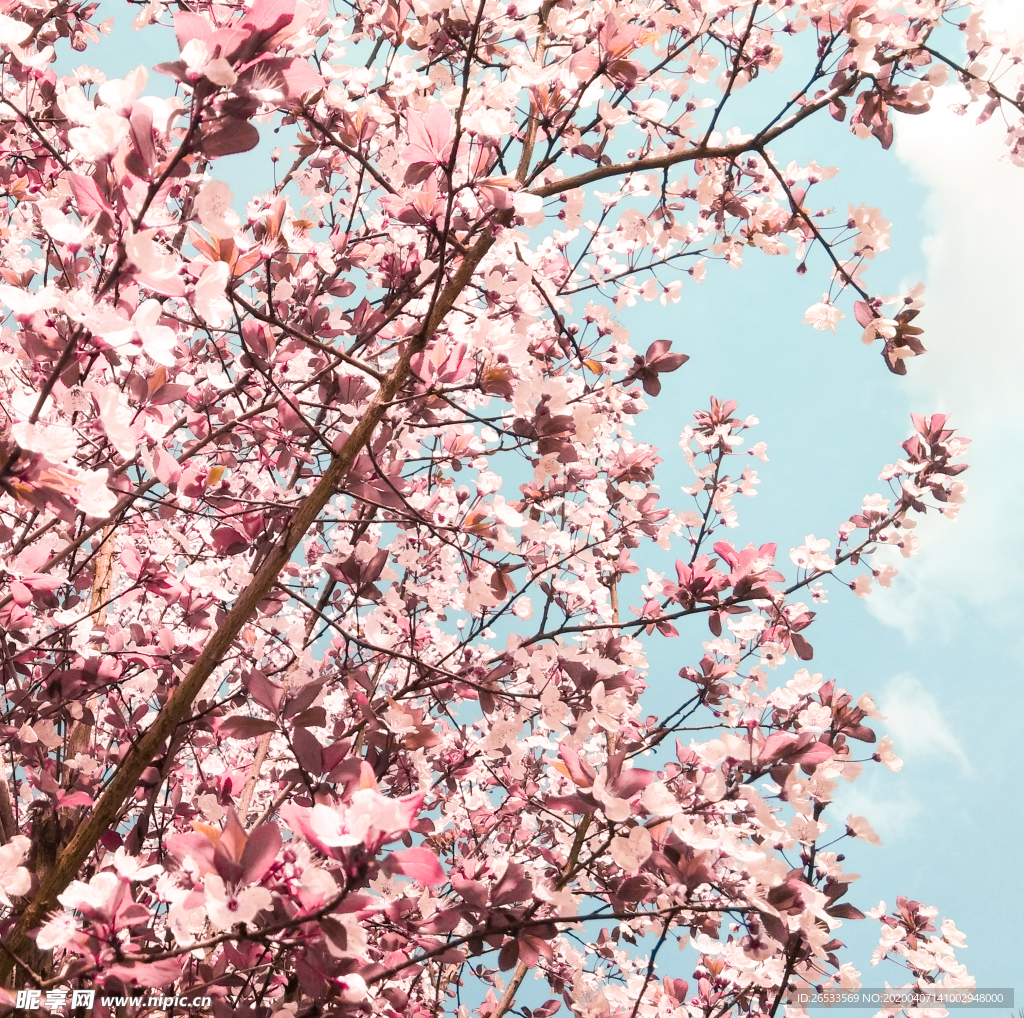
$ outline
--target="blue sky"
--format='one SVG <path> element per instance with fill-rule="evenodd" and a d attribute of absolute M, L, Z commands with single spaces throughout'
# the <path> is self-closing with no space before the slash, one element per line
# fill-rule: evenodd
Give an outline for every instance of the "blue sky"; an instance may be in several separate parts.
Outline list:
<path fill-rule="evenodd" d="M 834 538 L 836 525 L 860 507 L 862 495 L 883 489 L 877 475 L 910 432 L 909 412 L 952 412 L 954 425 L 973 440 L 968 501 L 957 524 L 937 519 L 921 527 L 921 555 L 901 561 L 893 590 L 859 600 L 834 581 L 809 636 L 815 648 L 814 668 L 855 694 L 870 690 L 889 719 L 878 732 L 892 735 L 906 766 L 896 775 L 877 765 L 841 794 L 832 822 L 851 811 L 868 816 L 885 845 L 850 844 L 847 869 L 863 874 L 848 898 L 864 909 L 903 894 L 935 905 L 967 933 L 969 949 L 961 955 L 981 986 L 1024 986 L 1024 960 L 1010 920 L 1024 903 L 1015 863 L 1024 834 L 1018 776 L 1024 768 L 1021 732 L 1023 554 L 1018 536 L 1022 486 L 1016 428 L 1024 382 L 1024 345 L 1015 307 L 1024 255 L 1024 171 L 999 163 L 998 128 L 978 128 L 946 111 L 952 97 L 938 97 L 936 115 L 899 120 L 895 149 L 885 154 L 874 140 L 861 142 L 828 120 L 775 145 L 778 157 L 842 167 L 828 187 L 831 203 L 877 206 L 893 224 L 891 249 L 868 269 L 868 289 L 890 293 L 922 279 L 927 285 L 922 323 L 929 355 L 910 363 L 906 379 L 888 374 L 876 350 L 863 347 L 852 314 L 834 336 L 800 324 L 804 311 L 827 288 L 828 272 L 819 253 L 801 278 L 790 258 L 749 257 L 738 273 L 712 262 L 701 287 L 688 279 L 679 305 L 641 304 L 621 315 L 638 350 L 663 337 L 691 357 L 637 422 L 636 436 L 662 447 L 662 504 L 686 506 L 678 487 L 690 481 L 675 441 L 693 410 L 706 406 L 709 394 L 732 399 L 762 422 L 750 439 L 769 444 L 757 499 L 737 499 L 742 527 L 729 535 L 736 543 L 778 541 L 782 562 L 807 533 Z M 82 56 L 111 76 L 176 55 L 171 33 L 131 34 L 123 5 L 106 5 L 118 12 L 118 32 Z M 651 706 L 675 701 L 678 667 L 699 658 L 706 631 L 698 625 L 674 640 L 650 637 Z M 236 186 L 238 205 L 272 180 L 254 177 L 276 140 L 265 137 L 258 151 L 219 162 L 217 175 Z M 868 964 L 878 925 L 846 922 L 839 935 L 850 944 L 865 985 L 878 983 Z M 166 95 L 171 81 L 153 73 L 148 90 Z M 650 563 L 670 571 L 674 552 Z"/>

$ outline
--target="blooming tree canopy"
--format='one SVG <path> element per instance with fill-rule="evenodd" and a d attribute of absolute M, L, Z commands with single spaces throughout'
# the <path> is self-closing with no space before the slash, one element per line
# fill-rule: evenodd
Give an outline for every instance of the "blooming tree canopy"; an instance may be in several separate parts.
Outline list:
<path fill-rule="evenodd" d="M 630 339 L 628 308 L 638 301 L 680 302 L 684 280 L 749 257 L 793 255 L 824 289 L 804 320 L 818 330 L 859 330 L 896 374 L 923 351 L 919 291 L 880 296 L 864 271 L 889 242 L 881 210 L 819 211 L 812 190 L 836 170 L 786 158 L 787 134 L 807 121 L 890 147 L 893 111 L 922 115 L 948 76 L 967 116 L 1006 120 L 1008 158 L 1024 162 L 1022 42 L 990 38 L 980 9 L 943 0 L 228 0 L 152 1 L 137 13 L 138 31 L 174 34 L 179 58 L 151 69 L 172 81 L 173 98 L 150 95 L 146 67 L 115 80 L 88 66 L 57 76 L 57 51 L 87 51 L 102 30 L 97 3 L 5 0 L 0 15 L 0 297 L 6 321 L 0 339 L 0 622 L 3 644 L 0 912 L 3 984 L 212 995 L 214 1014 L 502 1015 L 544 986 L 534 1018 L 565 1008 L 581 1017 L 777 1015 L 795 986 L 858 986 L 841 927 L 867 918 L 849 898 L 843 839 L 878 840 L 866 818 L 828 811 L 838 783 L 877 763 L 900 769 L 890 740 L 875 741 L 873 700 L 812 669 L 811 627 L 824 576 L 862 596 L 896 574 L 864 557 L 881 545 L 915 553 L 914 519 L 931 510 L 952 518 L 963 501 L 964 440 L 940 416 L 913 416 L 912 433 L 835 534 L 786 551 L 732 543 L 737 496 L 756 494 L 756 420 L 727 397 L 692 406 L 679 443 L 693 478 L 679 505 L 661 501 L 655 481 L 660 451 L 633 436 L 634 422 L 688 356 L 665 338 Z M 874 962 L 896 961 L 893 978 L 970 987 L 954 952 L 964 938 L 935 908 L 902 898 L 871 913 L 881 930 Z M 251 150 L 276 127 L 291 146 L 270 193 L 233 195 L 218 160 Z M 666 677 L 647 667 L 644 646 L 703 633 L 703 655 Z M 674 574 L 623 581 L 652 562 L 656 545 L 677 555 Z M 764 90 L 757 122 L 733 121 L 739 89 Z M 655 682 L 675 706 L 660 717 L 644 713 L 644 691 Z M 687 971 L 660 968 L 668 941 L 686 944 Z"/>

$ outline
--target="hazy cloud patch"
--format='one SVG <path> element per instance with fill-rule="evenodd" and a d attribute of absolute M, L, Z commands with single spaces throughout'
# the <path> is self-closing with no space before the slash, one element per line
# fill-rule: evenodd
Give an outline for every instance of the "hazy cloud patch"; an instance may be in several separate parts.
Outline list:
<path fill-rule="evenodd" d="M 973 772 L 972 765 L 963 747 L 943 713 L 934 695 L 914 676 L 904 674 L 893 677 L 879 699 L 879 709 L 886 718 L 884 727 L 893 740 L 895 753 L 910 763 L 926 760 L 943 759 L 955 761 L 964 772 Z"/>

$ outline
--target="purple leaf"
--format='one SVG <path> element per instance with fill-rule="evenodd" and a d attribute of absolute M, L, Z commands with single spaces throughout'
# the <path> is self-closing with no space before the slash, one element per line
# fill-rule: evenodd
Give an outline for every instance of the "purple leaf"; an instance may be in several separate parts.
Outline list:
<path fill-rule="evenodd" d="M 235 716 L 227 718 L 220 726 L 219 733 L 229 738 L 245 740 L 257 737 L 272 731 L 276 731 L 278 727 L 274 721 L 245 716 Z"/>
<path fill-rule="evenodd" d="M 248 151 L 254 148 L 259 142 L 259 132 L 252 124 L 239 118 L 227 116 L 204 124 L 202 130 L 202 143 L 204 154 L 212 159 Z"/>
<path fill-rule="evenodd" d="M 244 871 L 243 878 L 245 883 L 258 882 L 271 867 L 282 845 L 280 830 L 272 821 L 260 825 L 250 833 L 240 860 Z"/>

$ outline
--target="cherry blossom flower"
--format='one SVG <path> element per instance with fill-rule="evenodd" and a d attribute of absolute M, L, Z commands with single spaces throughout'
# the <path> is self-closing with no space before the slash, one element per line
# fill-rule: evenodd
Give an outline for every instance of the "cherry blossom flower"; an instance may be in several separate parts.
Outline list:
<path fill-rule="evenodd" d="M 143 302 L 132 316 L 132 325 L 141 342 L 143 351 L 156 363 L 172 367 L 175 363 L 175 348 L 177 344 L 177 335 L 172 328 L 157 324 L 163 309 L 158 301 L 151 299 Z"/>
<path fill-rule="evenodd" d="M 673 816 L 679 812 L 679 804 L 676 798 L 664 783 L 655 781 L 648 785 L 644 790 L 641 801 L 645 809 L 657 816 Z"/>
<path fill-rule="evenodd" d="M 186 908 L 180 901 L 171 905 L 167 915 L 167 925 L 177 944 L 184 947 L 190 946 L 205 929 L 207 921 L 207 911 L 202 903 Z"/>
<path fill-rule="evenodd" d="M 648 831 L 642 827 L 635 827 L 631 829 L 628 837 L 617 837 L 612 840 L 610 847 L 610 853 L 617 864 L 626 872 L 636 872 L 652 854 L 652 840 Z"/>
<path fill-rule="evenodd" d="M 153 238 L 154 231 L 130 235 L 125 241 L 125 251 L 127 256 L 139 269 L 145 282 L 158 292 L 176 295 L 185 291 L 180 275 L 180 261 L 172 254 L 165 253 Z"/>
<path fill-rule="evenodd" d="M 373 788 L 363 788 L 356 791 L 347 805 L 336 809 L 323 804 L 315 805 L 310 813 L 310 827 L 323 844 L 333 847 L 349 847 L 363 843 L 371 838 L 396 837 L 408 830 L 423 800 L 423 795 L 416 794 L 398 799 L 383 796 Z"/>
<path fill-rule="evenodd" d="M 32 33 L 32 26 L 5 15 L 0 15 L 0 46 L 10 49 L 26 41 Z"/>
<path fill-rule="evenodd" d="M 214 237 L 223 238 L 231 238 L 241 226 L 240 216 L 231 209 L 233 195 L 228 186 L 221 181 L 211 180 L 204 184 L 195 200 L 195 210 L 203 227 Z"/>
<path fill-rule="evenodd" d="M 862 334 L 862 342 L 869 346 L 877 339 L 891 340 L 896 336 L 899 328 L 899 323 L 895 320 L 882 317 L 877 317 L 869 321 Z"/>
<path fill-rule="evenodd" d="M 621 690 L 607 695 L 603 682 L 598 682 L 591 692 L 591 701 L 593 705 L 593 717 L 595 722 L 603 728 L 610 731 L 616 730 L 619 726 L 621 718 L 628 708 L 628 703 Z"/>
<path fill-rule="evenodd" d="M 889 231 L 892 224 L 882 218 L 880 210 L 862 205 L 855 209 L 851 204 L 849 215 L 849 225 L 859 231 L 854 241 L 854 248 L 858 254 L 870 259 L 878 253 L 889 250 Z"/>
<path fill-rule="evenodd" d="M 233 313 L 232 306 L 225 296 L 225 291 L 229 276 L 229 268 L 226 263 L 218 261 L 205 268 L 195 287 L 194 305 L 198 313 L 210 324 L 216 327 L 227 325 L 230 321 Z"/>
<path fill-rule="evenodd" d="M 9 843 L 0 847 L 0 900 L 10 908 L 12 896 L 17 897 L 24 895 L 29 891 L 31 884 L 31 875 L 28 869 L 21 864 L 29 853 L 30 839 L 23 835 L 16 835 Z"/>
<path fill-rule="evenodd" d="M 20 447 L 28 451 L 43 453 L 52 463 L 62 463 L 71 458 L 77 447 L 77 435 L 73 429 L 66 426 L 40 423 L 32 424 L 26 421 L 21 421 L 13 425 L 11 432 Z"/>
<path fill-rule="evenodd" d="M 94 875 L 88 882 L 74 881 L 58 897 L 59 902 L 67 908 L 90 913 L 101 913 L 108 909 L 121 889 L 121 882 L 116 874 L 107 869 Z"/>
<path fill-rule="evenodd" d="M 963 932 L 958 930 L 953 920 L 949 919 L 944 919 L 941 925 L 942 936 L 945 941 L 955 947 L 966 947 L 966 936 Z"/>
<path fill-rule="evenodd" d="M 73 251 L 86 247 L 91 247 L 95 242 L 95 216 L 83 222 L 76 221 L 62 214 L 57 208 L 47 207 L 40 210 L 40 217 L 43 227 L 49 236 L 59 243 L 67 245 Z"/>
<path fill-rule="evenodd" d="M 113 861 L 115 869 L 125 879 L 131 881 L 146 881 L 163 872 L 163 867 L 158 864 L 145 866 L 141 865 L 138 859 L 127 854 L 122 846 L 115 851 Z"/>
<path fill-rule="evenodd" d="M 816 330 L 821 331 L 828 329 L 835 333 L 838 321 L 845 318 L 844 314 L 828 300 L 827 295 L 823 295 L 822 301 L 810 306 L 805 313 L 803 321 L 806 324 L 811 324 Z"/>
<path fill-rule="evenodd" d="M 0 300 L 16 314 L 29 314 L 55 307 L 61 301 L 55 287 L 51 286 L 44 287 L 36 291 L 26 291 L 0 283 Z"/>
<path fill-rule="evenodd" d="M 190 78 L 194 80 L 204 77 L 218 86 L 229 87 L 237 82 L 237 75 L 228 60 L 223 57 L 211 54 L 204 39 L 192 38 L 181 48 L 181 56 Z"/>
<path fill-rule="evenodd" d="M 117 496 L 106 486 L 110 475 L 107 470 L 100 469 L 80 472 L 77 479 L 79 483 L 78 503 L 83 513 L 92 518 L 104 518 L 117 503 Z"/>
<path fill-rule="evenodd" d="M 258 912 L 269 907 L 272 903 L 272 897 L 269 891 L 261 886 L 252 886 L 240 889 L 230 888 L 218 874 L 210 873 L 203 878 L 206 897 L 206 911 L 211 925 L 218 930 L 228 930 L 239 923 L 250 924 Z"/>
<path fill-rule="evenodd" d="M 901 771 L 903 764 L 903 760 L 894 754 L 893 747 L 893 741 L 890 737 L 886 736 L 879 741 L 878 749 L 874 756 L 890 770 L 896 772 Z"/>
<path fill-rule="evenodd" d="M 851 992 L 860 989 L 862 985 L 860 978 L 861 973 L 849 963 L 842 963 L 839 968 L 836 975 L 840 989 L 846 992 Z"/>
<path fill-rule="evenodd" d="M 356 973 L 350 973 L 335 980 L 339 998 L 344 1004 L 358 1004 L 366 999 L 368 992 L 366 983 L 362 976 Z"/>
<path fill-rule="evenodd" d="M 132 414 L 116 386 L 108 385 L 95 393 L 101 421 L 106 435 L 117 451 L 124 459 L 129 460 L 134 457 L 137 447 L 136 440 L 131 427 Z"/>
<path fill-rule="evenodd" d="M 798 548 L 791 549 L 790 558 L 798 568 L 814 572 L 831 571 L 835 564 L 831 556 L 826 554 L 832 543 L 827 539 L 818 539 L 808 534 L 805 538 L 805 543 Z"/>
<path fill-rule="evenodd" d="M 860 696 L 856 702 L 857 708 L 862 711 L 867 716 L 880 721 L 886 720 L 886 717 L 879 712 L 872 695 L 865 693 Z"/>
<path fill-rule="evenodd" d="M 81 926 L 70 911 L 61 911 L 52 915 L 41 927 L 36 938 L 36 944 L 42 950 L 50 951 L 64 947 L 72 940 Z"/>
<path fill-rule="evenodd" d="M 871 827 L 868 821 L 863 817 L 859 817 L 849 814 L 847 818 L 846 825 L 847 833 L 851 836 L 875 845 L 882 845 L 881 840 Z"/>
<path fill-rule="evenodd" d="M 806 731 L 814 733 L 820 733 L 828 729 L 832 721 L 832 715 L 830 709 L 824 705 L 812 703 L 798 713 L 798 723 L 801 731 Z"/>

